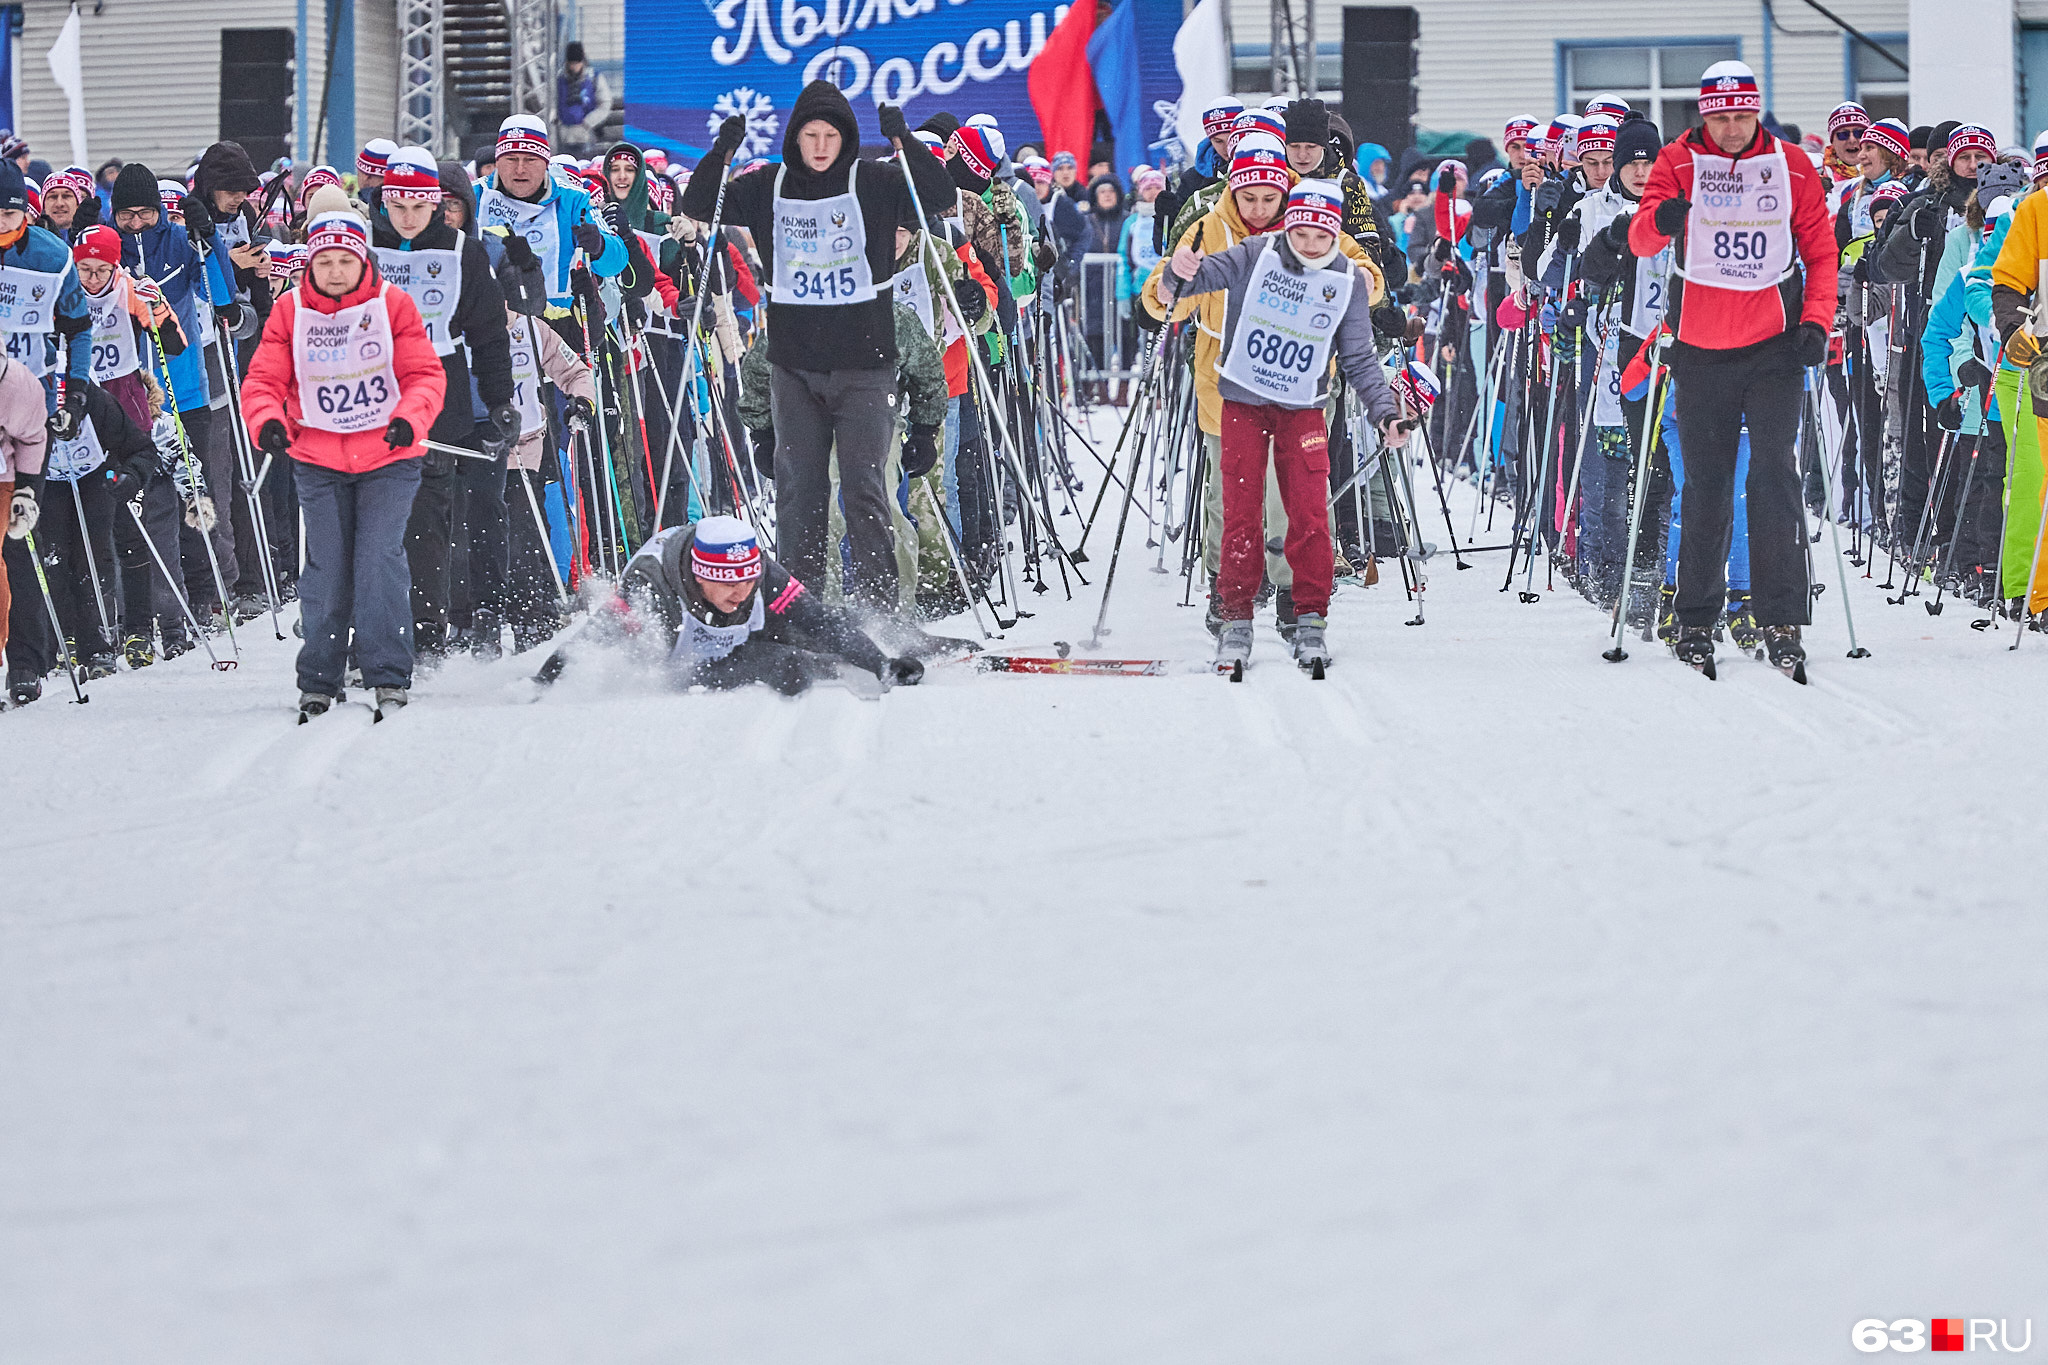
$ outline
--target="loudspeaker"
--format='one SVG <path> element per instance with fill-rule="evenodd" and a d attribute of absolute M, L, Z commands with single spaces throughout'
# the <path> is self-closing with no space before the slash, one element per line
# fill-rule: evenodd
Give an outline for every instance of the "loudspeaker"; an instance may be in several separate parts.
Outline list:
<path fill-rule="evenodd" d="M 1347 6 L 1343 11 L 1342 112 L 1360 143 L 1376 142 L 1388 147 L 1397 160 L 1402 150 L 1413 144 L 1417 96 L 1419 14 L 1414 6 Z"/>
<path fill-rule="evenodd" d="M 278 158 L 289 154 L 293 128 L 295 33 L 291 28 L 267 29 L 223 29 L 221 35 L 219 138 L 241 143 L 260 173 Z"/>

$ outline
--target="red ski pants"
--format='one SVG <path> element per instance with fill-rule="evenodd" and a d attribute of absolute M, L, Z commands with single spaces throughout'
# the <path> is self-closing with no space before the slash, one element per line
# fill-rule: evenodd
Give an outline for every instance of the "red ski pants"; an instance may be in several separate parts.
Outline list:
<path fill-rule="evenodd" d="M 1224 400 L 1222 404 L 1220 466 L 1223 515 L 1219 584 L 1222 617 L 1227 620 L 1251 620 L 1264 566 L 1264 499 L 1269 448 L 1287 522 L 1284 554 L 1293 575 L 1292 599 L 1298 614 L 1326 615 L 1333 586 L 1333 548 L 1328 519 L 1329 453 L 1325 412 L 1320 407 L 1292 409 Z"/>

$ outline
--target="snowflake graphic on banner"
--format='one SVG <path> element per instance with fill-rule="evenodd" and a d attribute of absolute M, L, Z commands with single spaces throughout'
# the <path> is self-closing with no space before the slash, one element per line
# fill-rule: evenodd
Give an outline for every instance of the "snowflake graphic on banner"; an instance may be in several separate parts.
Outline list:
<path fill-rule="evenodd" d="M 729 116 L 738 115 L 746 120 L 746 132 L 740 149 L 743 157 L 766 157 L 776 149 L 779 123 L 770 97 L 749 87 L 738 87 L 719 97 L 712 105 L 713 113 L 706 123 L 714 139 L 721 123 Z"/>
<path fill-rule="evenodd" d="M 1160 137 L 1149 144 L 1148 150 L 1153 153 L 1153 163 L 1177 164 L 1185 158 L 1185 150 L 1178 135 L 1177 124 L 1179 101 L 1154 101 L 1154 113 L 1161 121 Z"/>

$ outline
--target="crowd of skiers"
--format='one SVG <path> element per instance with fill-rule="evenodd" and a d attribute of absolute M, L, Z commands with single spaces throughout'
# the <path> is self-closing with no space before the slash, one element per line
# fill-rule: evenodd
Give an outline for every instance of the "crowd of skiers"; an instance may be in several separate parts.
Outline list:
<path fill-rule="evenodd" d="M 1206 595 L 1219 668 L 1241 677 L 1264 604 L 1299 664 L 1321 677 L 1334 582 L 1375 583 L 1385 562 L 1419 603 L 1435 515 L 1454 555 L 1478 554 L 1443 491 L 1463 479 L 1507 537 L 1508 580 L 1558 577 L 1708 674 L 1721 638 L 1802 677 L 1819 525 L 1848 535 L 1850 557 L 2022 621 L 2047 606 L 2034 376 L 2048 383 L 2031 304 L 2048 241 L 2036 186 L 2048 148 L 2018 154 L 1968 123 L 1913 130 L 1845 103 L 1808 139 L 1765 115 L 1752 73 L 1729 61 L 1704 74 L 1698 125 L 1670 138 L 1618 97 L 1545 121 L 1520 117 L 1458 159 L 1393 161 L 1318 99 L 1204 110 L 1205 143 L 1170 170 L 1010 146 L 995 118 L 879 112 L 880 155 L 865 160 L 852 106 L 829 82 L 808 85 L 789 114 L 778 161 L 744 159 L 745 122 L 729 118 L 695 169 L 625 142 L 586 162 L 558 153 L 540 119 L 516 114 L 468 166 L 373 139 L 352 166 L 257 169 L 236 143 L 214 143 L 178 181 L 131 162 L 102 177 L 73 166 L 35 181 L 0 156 L 0 501 L 8 511 L 0 632 L 13 704 L 199 649 L 232 667 L 238 628 L 284 630 L 283 603 L 298 599 L 300 719 L 361 687 L 387 715 L 438 659 L 538 646 L 587 613 L 590 634 L 651 650 L 685 682 L 801 689 L 845 666 L 907 684 L 941 643 L 915 624 L 963 612 L 1014 620 L 1032 593 L 1074 589 L 1105 496 L 1118 528 L 1137 506 Z M 1124 425 L 1106 459 L 1073 412 L 1114 397 Z M 1093 509 L 1081 517 L 1082 460 L 1101 474 Z"/>

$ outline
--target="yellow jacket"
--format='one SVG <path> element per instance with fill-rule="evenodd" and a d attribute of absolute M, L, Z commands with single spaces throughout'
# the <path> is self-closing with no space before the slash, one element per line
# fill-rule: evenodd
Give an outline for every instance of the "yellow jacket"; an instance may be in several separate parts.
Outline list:
<path fill-rule="evenodd" d="M 2034 295 L 2038 285 L 2040 263 L 2048 258 L 2048 218 L 2048 194 L 2031 193 L 2020 200 L 2005 235 L 2002 248 L 1993 268 L 1993 283 L 2007 286 L 2024 295 Z"/>
<path fill-rule="evenodd" d="M 1197 390 L 1199 426 L 1204 433 L 1220 437 L 1221 404 L 1217 376 L 1227 318 L 1227 295 L 1222 290 L 1175 302 L 1170 319 L 1176 321 L 1194 316 L 1196 323 L 1193 359 Z M 1227 191 L 1220 195 L 1214 208 L 1195 222 L 1152 271 L 1139 295 L 1144 306 L 1156 318 L 1168 317 L 1159 292 L 1161 278 L 1178 246 L 1191 245 L 1208 254 L 1228 249 L 1252 235 L 1237 212 L 1234 196 Z M 1339 248 L 1365 273 L 1370 282 L 1370 302 L 1376 305 L 1384 299 L 1386 291 L 1382 272 L 1372 258 L 1348 233 L 1338 233 Z"/>

